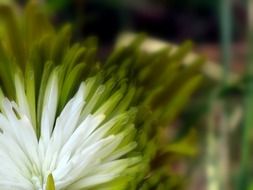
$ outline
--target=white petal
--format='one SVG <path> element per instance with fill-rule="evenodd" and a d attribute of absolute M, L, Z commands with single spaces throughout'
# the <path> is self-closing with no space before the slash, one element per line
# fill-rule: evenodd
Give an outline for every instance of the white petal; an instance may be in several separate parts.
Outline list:
<path fill-rule="evenodd" d="M 22 111 L 29 119 L 31 122 L 31 114 L 29 108 L 28 102 L 25 92 L 25 88 L 23 82 L 23 81 L 19 75 L 17 74 L 15 74 L 15 85 L 17 100 L 17 104 L 18 102 L 19 107 Z"/>
<path fill-rule="evenodd" d="M 58 76 L 57 71 L 53 71 L 49 79 L 48 85 L 47 85 L 43 102 L 43 107 L 41 121 L 41 137 L 43 140 L 43 141 L 47 143 L 49 140 L 50 139 L 53 128 L 54 123 L 57 109 L 58 97 Z"/>

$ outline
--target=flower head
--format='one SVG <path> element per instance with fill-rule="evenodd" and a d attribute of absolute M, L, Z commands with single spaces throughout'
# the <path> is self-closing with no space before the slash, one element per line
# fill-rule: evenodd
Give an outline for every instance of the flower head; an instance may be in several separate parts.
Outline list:
<path fill-rule="evenodd" d="M 71 28 L 68 24 L 56 31 L 37 5 L 31 2 L 26 8 L 24 13 L 5 5 L 0 7 L 0 40 L 0 161 L 2 165 L 0 169 L 0 189 L 8 190 L 73 190 L 90 189 L 129 190 L 154 188 L 159 182 L 159 178 L 166 179 L 158 166 L 152 166 L 153 161 L 167 155 L 169 149 L 166 144 L 160 143 L 159 138 L 160 128 L 168 126 L 168 122 L 172 121 L 198 85 L 201 78 L 198 74 L 202 60 L 198 59 L 186 67 L 182 67 L 181 63 L 189 49 L 188 43 L 168 54 L 168 49 L 149 54 L 140 50 L 143 40 L 142 36 L 138 37 L 125 47 L 117 47 L 105 61 L 99 61 L 96 55 L 96 40 L 91 38 L 71 44 Z M 158 176 L 152 175 L 158 170 Z M 168 163 L 161 163 L 162 166 Z"/>
<path fill-rule="evenodd" d="M 4 189 L 45 189 L 48 181 L 48 175 L 52 175 L 56 189 L 83 189 L 97 186 L 121 177 L 126 169 L 138 163 L 140 157 L 132 157 L 124 158 L 125 155 L 136 147 L 136 143 L 132 139 L 134 133 L 133 116 L 136 110 L 126 110 L 119 113 L 112 112 L 120 101 L 122 94 L 118 90 L 106 100 L 100 104 L 101 94 L 107 90 L 105 85 L 101 85 L 92 93 L 92 84 L 96 78 L 94 78 L 82 83 L 74 97 L 69 100 L 61 112 L 57 115 L 58 99 L 58 77 L 56 72 L 52 72 L 45 93 L 40 124 L 40 134 L 38 138 L 34 129 L 28 107 L 28 101 L 23 93 L 22 86 L 16 85 L 20 99 L 22 99 L 22 104 L 19 104 L 6 98 L 2 99 L 2 113 L 0 113 L 0 125 L 1 129 L 0 142 L 0 161 L 5 164 L 0 168 L 0 187 Z"/>

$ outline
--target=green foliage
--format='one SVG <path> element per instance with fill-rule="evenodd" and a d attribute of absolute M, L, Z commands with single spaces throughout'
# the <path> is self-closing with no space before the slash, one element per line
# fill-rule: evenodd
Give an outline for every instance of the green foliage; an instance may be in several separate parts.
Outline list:
<path fill-rule="evenodd" d="M 196 149 L 191 147 L 193 132 L 171 145 L 171 139 L 161 138 L 164 133 L 169 133 L 169 126 L 183 109 L 201 82 L 201 66 L 204 61 L 201 57 L 185 67 L 182 63 L 187 54 L 191 49 L 191 43 L 187 42 L 174 52 L 166 48 L 154 53 L 148 53 L 141 50 L 140 46 L 146 37 L 141 35 L 126 47 L 116 48 L 104 63 L 99 61 L 96 55 L 97 45 L 96 40 L 91 38 L 79 43 L 71 44 L 71 25 L 65 25 L 58 32 L 50 24 L 45 15 L 34 2 L 26 6 L 24 16 L 20 17 L 10 6 L 0 6 L 0 14 L 5 30 L 0 37 L 0 101 L 4 95 L 10 98 L 22 103 L 22 96 L 26 96 L 29 100 L 28 105 L 34 126 L 39 138 L 40 132 L 40 120 L 47 83 L 51 80 L 52 73 L 59 75 L 59 102 L 58 113 L 62 110 L 67 101 L 73 96 L 81 82 L 86 80 L 88 89 L 87 100 L 88 104 L 82 114 L 94 113 L 95 114 L 103 109 L 109 118 L 117 114 L 121 113 L 114 122 L 122 124 L 108 132 L 113 134 L 123 130 L 133 130 L 133 126 L 127 125 L 135 120 L 136 135 L 127 137 L 126 142 L 135 137 L 138 145 L 136 150 L 129 155 L 143 154 L 142 159 L 139 166 L 133 166 L 128 174 L 102 186 L 100 189 L 151 189 L 155 187 L 159 189 L 171 189 L 181 186 L 182 178 L 174 173 L 173 170 L 166 170 L 167 166 L 172 166 L 174 161 L 195 154 Z M 48 179 L 47 190 L 54 190 L 53 176 L 49 174 Z M 15 90 L 15 87 L 24 87 L 25 92 Z M 102 107 L 98 106 L 105 102 Z"/>

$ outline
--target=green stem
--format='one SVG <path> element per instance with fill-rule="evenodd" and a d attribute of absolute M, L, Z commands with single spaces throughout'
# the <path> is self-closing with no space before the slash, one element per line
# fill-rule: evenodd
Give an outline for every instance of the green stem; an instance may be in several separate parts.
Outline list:
<path fill-rule="evenodd" d="M 232 61 L 232 1 L 230 0 L 222 0 L 220 5 L 221 17 L 221 52 L 223 68 L 223 80 L 221 84 L 221 89 L 225 90 L 228 86 L 228 78 L 231 67 Z M 225 96 L 222 103 L 223 115 L 223 120 L 221 123 L 219 128 L 220 128 L 219 132 L 220 136 L 219 143 L 219 156 L 220 160 L 219 163 L 220 185 L 220 189 L 224 190 L 229 189 L 228 185 L 229 181 L 229 161 L 230 163 L 229 156 L 229 134 L 228 117 L 228 113 L 229 107 L 228 109 L 229 102 L 226 101 L 226 97 Z"/>
<path fill-rule="evenodd" d="M 240 190 L 247 190 L 249 186 L 250 179 L 249 178 L 249 170 L 251 167 L 250 150 L 250 134 L 252 134 L 253 130 L 253 76 L 253 21 L 252 23 L 253 15 L 253 0 L 248 0 L 248 19 L 249 23 L 248 27 L 248 59 L 246 67 L 247 72 L 246 77 L 247 75 L 247 79 L 246 90 L 244 100 L 245 113 L 244 124 L 241 148 L 241 154 L 240 171 L 238 179 L 237 189 Z"/>
<path fill-rule="evenodd" d="M 228 187 L 229 165 L 229 137 L 228 114 L 228 103 L 225 98 L 220 99 L 220 93 L 225 90 L 229 86 L 228 81 L 231 64 L 232 56 L 231 52 L 232 36 L 232 2 L 229 0 L 220 0 L 220 20 L 221 52 L 221 59 L 223 70 L 223 77 L 221 82 L 219 86 L 213 92 L 210 98 L 210 106 L 209 104 L 210 111 L 208 132 L 207 141 L 208 145 L 207 150 L 207 190 L 218 190 L 220 189 L 225 190 L 229 189 Z M 221 116 L 221 120 L 217 122 L 217 118 L 215 116 L 220 108 L 223 112 Z M 216 135 L 218 131 L 218 136 Z"/>
<path fill-rule="evenodd" d="M 223 76 L 223 82 L 222 86 L 225 87 L 227 87 L 227 81 L 230 68 L 231 60 L 232 58 L 231 53 L 232 31 L 232 1 L 230 0 L 222 0 L 221 3 L 220 7 L 221 13 L 221 28 L 220 26 L 221 34 L 221 47 L 223 70 L 224 71 Z"/>

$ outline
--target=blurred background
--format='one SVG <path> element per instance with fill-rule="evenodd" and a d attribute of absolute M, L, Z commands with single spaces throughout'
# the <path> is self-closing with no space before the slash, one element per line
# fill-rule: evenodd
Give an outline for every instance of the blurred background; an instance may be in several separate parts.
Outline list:
<path fill-rule="evenodd" d="M 200 52 L 207 55 L 211 60 L 219 61 L 220 57 L 221 27 L 222 23 L 221 18 L 221 0 L 130 0 L 39 0 L 39 2 L 46 4 L 49 11 L 56 25 L 61 26 L 62 23 L 69 22 L 74 25 L 76 39 L 86 36 L 97 36 L 100 46 L 105 48 L 105 51 L 113 45 L 119 34 L 126 31 L 135 32 L 142 32 L 160 40 L 178 43 L 190 40 L 196 44 L 195 48 Z M 247 19 L 246 0 L 230 0 L 231 8 L 231 18 L 232 22 L 231 31 L 231 39 L 233 43 L 232 49 L 235 54 L 232 61 L 238 63 L 234 66 L 238 72 L 244 68 L 240 63 L 245 57 L 245 44 Z M 12 1 L 17 2 L 21 5 L 25 5 L 27 0 Z M 0 0 L 4 2 L 12 2 L 9 0 Z"/>
<path fill-rule="evenodd" d="M 218 60 L 220 56 L 219 52 L 221 37 L 221 5 L 220 0 L 133 0 L 49 0 L 45 0 L 52 11 L 56 24 L 68 21 L 75 24 L 76 37 L 80 37 L 94 35 L 98 37 L 100 45 L 107 47 L 112 45 L 119 34 L 124 31 L 139 32 L 144 32 L 149 35 L 160 39 L 166 41 L 179 43 L 190 39 L 195 43 L 198 50 L 208 55 L 211 59 Z M 232 33 L 233 47 L 236 54 L 234 61 L 239 62 L 244 56 L 245 43 L 244 45 L 246 30 L 246 1 L 240 0 L 232 0 L 230 1 L 233 14 L 231 14 L 233 20 L 232 29 Z"/>

